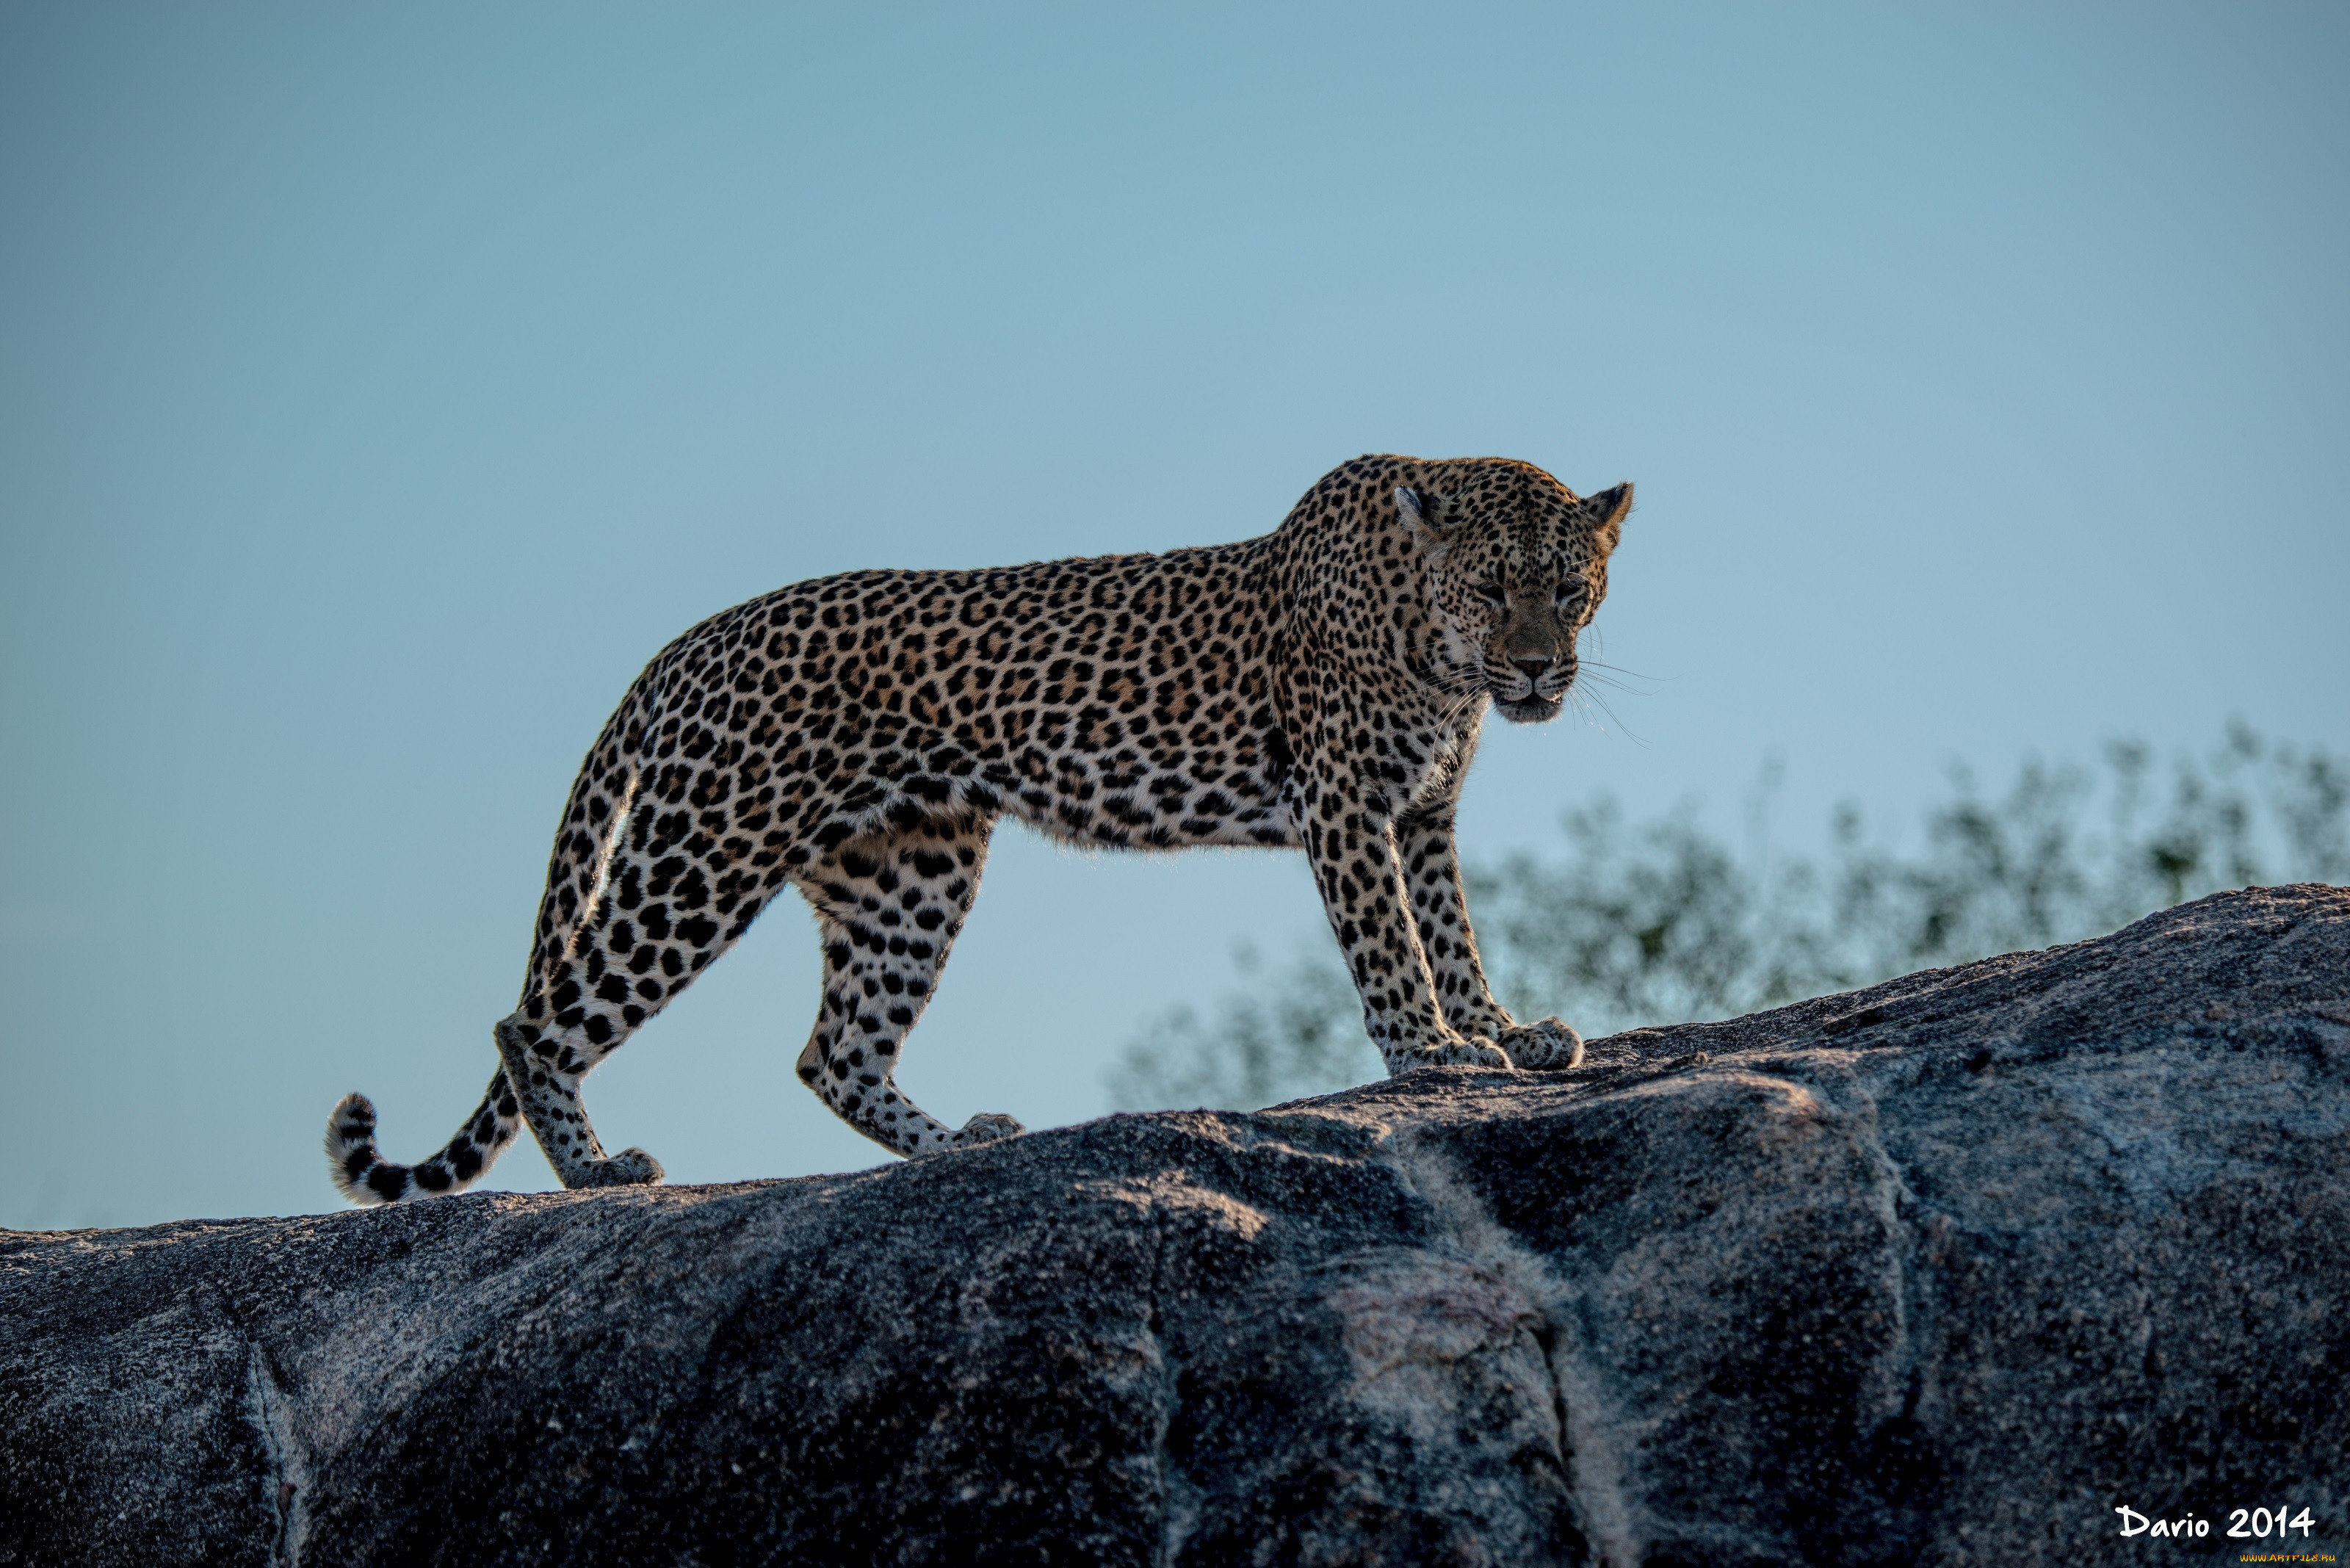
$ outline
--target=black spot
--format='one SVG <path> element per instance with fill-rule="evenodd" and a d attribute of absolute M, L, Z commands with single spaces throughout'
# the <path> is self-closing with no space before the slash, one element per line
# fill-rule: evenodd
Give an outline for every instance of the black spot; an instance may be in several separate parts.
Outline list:
<path fill-rule="evenodd" d="M 404 1192 L 408 1184 L 409 1172 L 406 1168 L 386 1164 L 377 1166 L 366 1179 L 366 1186 L 387 1201 L 397 1200 Z"/>
<path fill-rule="evenodd" d="M 452 1148 L 450 1157 L 456 1179 L 461 1181 L 469 1181 L 481 1170 L 484 1163 L 483 1155 L 472 1144 L 462 1144 Z"/>
<path fill-rule="evenodd" d="M 1265 731 L 1264 744 L 1267 759 L 1266 777 L 1269 784 L 1277 785 L 1285 780 L 1295 769 L 1295 758 L 1284 732 L 1277 727 Z"/>
<path fill-rule="evenodd" d="M 912 857 L 912 863 L 916 871 L 926 879 L 934 879 L 954 869 L 955 860 L 950 856 L 925 851 L 916 851 Z"/>
<path fill-rule="evenodd" d="M 697 916 L 680 922 L 676 928 L 679 935 L 698 948 L 706 948 L 718 935 L 718 925 L 705 917 Z"/>
<path fill-rule="evenodd" d="M 450 1171 L 436 1161 L 429 1161 L 414 1168 L 413 1175 L 418 1185 L 429 1191 L 437 1192 L 445 1190 L 452 1184 Z"/>

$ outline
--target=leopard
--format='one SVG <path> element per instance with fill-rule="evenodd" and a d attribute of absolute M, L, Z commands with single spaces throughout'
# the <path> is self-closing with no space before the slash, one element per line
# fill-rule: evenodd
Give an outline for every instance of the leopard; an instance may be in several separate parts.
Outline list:
<path fill-rule="evenodd" d="M 910 1159 L 985 1146 L 1026 1131 L 1011 1115 L 983 1112 L 951 1129 L 909 1099 L 894 1075 L 976 898 L 993 826 L 1008 815 L 1055 839 L 1099 848 L 1265 847 L 1304 852 L 1374 1043 L 1390 1076 L 1440 1065 L 1539 1074 L 1578 1065 L 1583 1038 L 1560 1018 L 1520 1023 L 1491 994 L 1462 891 L 1455 815 L 1488 709 L 1518 724 L 1549 722 L 1564 709 L 1634 493 L 1627 482 L 1584 497 L 1522 460 L 1370 454 L 1323 475 L 1271 533 L 1236 543 L 968 570 L 866 569 L 795 583 L 708 618 L 661 649 L 631 684 L 587 754 L 557 827 L 519 1006 L 492 1027 L 497 1059 L 480 1105 L 443 1148 L 414 1166 L 379 1154 L 374 1106 L 355 1093 L 332 1111 L 325 1143 L 333 1183 L 356 1204 L 389 1203 L 463 1190 L 527 1127 L 566 1189 L 659 1184 L 664 1168 L 641 1147 L 606 1153 L 581 1102 L 584 1078 L 729 950 L 787 885 L 812 909 L 822 955 L 821 1000 L 795 1073 L 849 1127 Z"/>

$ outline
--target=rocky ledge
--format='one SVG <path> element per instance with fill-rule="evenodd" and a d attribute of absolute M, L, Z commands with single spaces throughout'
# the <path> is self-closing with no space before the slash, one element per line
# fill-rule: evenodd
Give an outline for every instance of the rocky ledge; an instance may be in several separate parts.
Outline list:
<path fill-rule="evenodd" d="M 1940 971 L 1730 1023 L 1638 1032 L 1596 1044 L 1585 1068 L 1548 1077 L 1443 1069 L 1263 1113 L 1124 1116 L 907 1167 L 743 1186 L 445 1199 L 393 1210 L 77 1233 L 0 1233 L 0 1563 L 2078 1563 L 2344 1549 L 2350 1494 L 2350 889 L 2300 886 L 2208 898 L 2093 942 Z M 2312 1521 L 2287 1541 L 2227 1537 L 2232 1511 L 2284 1505 Z"/>

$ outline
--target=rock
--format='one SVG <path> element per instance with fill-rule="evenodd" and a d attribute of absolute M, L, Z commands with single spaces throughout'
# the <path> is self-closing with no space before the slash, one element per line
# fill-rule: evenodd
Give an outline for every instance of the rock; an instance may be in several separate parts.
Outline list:
<path fill-rule="evenodd" d="M 2308 1509 L 2288 1549 L 2340 1552 L 2350 1496 L 2350 890 L 2306 886 L 2220 895 L 2094 942 L 1940 971 L 1726 1023 L 1636 1032 L 1594 1044 L 1585 1068 L 1551 1077 L 1441 1069 L 1261 1114 L 1119 1116 L 909 1166 L 741 1186 L 457 1197 L 382 1210 L 0 1238 L 0 1563 L 2129 1563 L 2239 1554 L 2230 1510 Z M 2148 1520 L 2202 1519 L 2209 1536 L 2120 1538 L 2124 1505 Z"/>

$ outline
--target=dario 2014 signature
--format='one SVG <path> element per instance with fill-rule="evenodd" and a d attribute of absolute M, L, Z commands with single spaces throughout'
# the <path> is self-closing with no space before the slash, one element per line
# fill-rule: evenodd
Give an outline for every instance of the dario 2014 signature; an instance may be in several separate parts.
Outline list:
<path fill-rule="evenodd" d="M 2227 1536 L 2246 1539 L 2285 1539 L 2288 1531 L 2299 1531 L 2303 1538 L 2308 1538 L 2315 1523 L 2306 1506 L 2294 1512 L 2285 1504 L 2275 1508 L 2235 1509 L 2230 1511 Z M 2122 1516 L 2119 1535 L 2126 1537 L 2208 1537 L 2211 1532 L 2212 1521 L 2189 1513 L 2175 1519 L 2150 1518 L 2126 1505 L 2116 1507 L 2114 1511 Z"/>

